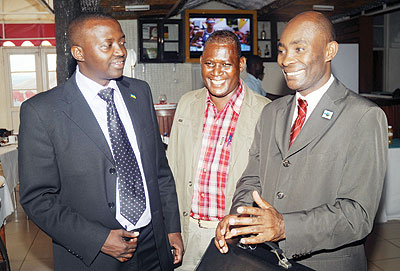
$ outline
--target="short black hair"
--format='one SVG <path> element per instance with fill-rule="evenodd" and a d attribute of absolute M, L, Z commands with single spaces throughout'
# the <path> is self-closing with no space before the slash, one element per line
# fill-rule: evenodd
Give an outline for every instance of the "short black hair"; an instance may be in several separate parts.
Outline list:
<path fill-rule="evenodd" d="M 204 51 L 208 44 L 212 43 L 233 44 L 235 48 L 236 53 L 238 57 L 238 59 L 241 55 L 241 47 L 240 42 L 236 34 L 231 31 L 227 30 L 220 30 L 213 32 L 210 36 L 206 41 L 204 47 Z"/>
<path fill-rule="evenodd" d="M 249 67 L 250 67 L 257 64 L 262 63 L 263 63 L 262 58 L 260 56 L 256 55 L 250 55 L 246 57 L 247 59 L 246 63 L 248 68 Z"/>
<path fill-rule="evenodd" d="M 69 24 L 67 32 L 68 43 L 70 47 L 77 45 L 78 45 L 78 40 L 80 36 L 80 31 L 82 26 L 88 21 L 93 19 L 102 20 L 113 20 L 117 21 L 115 18 L 110 15 L 104 13 L 98 12 L 87 12 L 89 13 L 84 13 L 79 16 L 76 18 Z"/>

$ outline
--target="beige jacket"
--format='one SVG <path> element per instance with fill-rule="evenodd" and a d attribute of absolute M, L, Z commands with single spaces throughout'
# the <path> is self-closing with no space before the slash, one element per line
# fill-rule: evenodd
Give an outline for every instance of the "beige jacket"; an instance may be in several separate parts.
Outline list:
<path fill-rule="evenodd" d="M 175 179 L 178 199 L 184 244 L 186 246 L 192 200 L 193 187 L 201 149 L 202 137 L 202 129 L 206 104 L 206 88 L 202 88 L 185 94 L 180 100 L 175 114 L 167 152 L 167 157 Z M 233 196 L 236 187 L 236 183 L 241 176 L 248 162 L 248 152 L 252 143 L 256 124 L 261 112 L 264 107 L 270 100 L 257 94 L 252 91 L 245 84 L 245 95 L 238 121 L 232 141 L 228 179 L 226 187 L 225 202 L 226 202 L 225 211 L 227 215 L 230 209 Z"/>

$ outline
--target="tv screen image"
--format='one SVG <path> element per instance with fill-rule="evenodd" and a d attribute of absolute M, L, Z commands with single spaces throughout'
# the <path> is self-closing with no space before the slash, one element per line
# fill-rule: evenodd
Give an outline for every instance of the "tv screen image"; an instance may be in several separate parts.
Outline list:
<path fill-rule="evenodd" d="M 202 52 L 204 48 L 204 43 L 212 33 L 218 30 L 228 30 L 234 32 L 238 36 L 241 46 L 242 52 L 251 52 L 252 48 L 251 25 L 251 18 L 240 18 L 218 17 L 209 16 L 207 17 L 189 17 L 189 30 L 190 52 Z"/>

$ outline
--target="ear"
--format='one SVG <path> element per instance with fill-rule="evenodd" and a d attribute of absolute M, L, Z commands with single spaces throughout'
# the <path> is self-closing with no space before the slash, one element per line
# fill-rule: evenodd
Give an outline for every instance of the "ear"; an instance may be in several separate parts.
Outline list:
<path fill-rule="evenodd" d="M 243 72 L 246 66 L 246 58 L 242 56 L 239 61 L 241 62 L 239 62 L 240 68 L 240 72 Z"/>
<path fill-rule="evenodd" d="M 325 58 L 326 62 L 330 62 L 336 55 L 338 51 L 338 43 L 336 41 L 332 41 L 328 43 L 326 47 L 326 56 Z"/>
<path fill-rule="evenodd" d="M 200 64 L 202 64 L 202 54 L 200 57 Z"/>
<path fill-rule="evenodd" d="M 71 49 L 71 53 L 74 58 L 79 62 L 81 62 L 85 61 L 84 57 L 83 50 L 80 46 L 72 46 Z"/>

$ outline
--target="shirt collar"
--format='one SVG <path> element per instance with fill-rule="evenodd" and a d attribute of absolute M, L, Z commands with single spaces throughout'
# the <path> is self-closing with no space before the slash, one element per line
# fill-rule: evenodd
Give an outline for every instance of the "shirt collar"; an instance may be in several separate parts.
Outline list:
<path fill-rule="evenodd" d="M 107 86 L 103 86 L 82 74 L 79 69 L 79 67 L 77 64 L 76 71 L 76 82 L 80 90 L 86 99 L 95 99 L 99 91 L 108 87 L 112 88 L 116 91 L 119 91 L 118 87 L 115 80 L 110 80 L 109 84 Z"/>
<path fill-rule="evenodd" d="M 316 106 L 322 97 L 329 88 L 333 82 L 334 81 L 334 77 L 331 73 L 331 75 L 329 79 L 323 86 L 316 90 L 312 92 L 305 96 L 301 95 L 301 93 L 300 92 L 296 92 L 296 105 L 298 102 L 297 103 L 298 98 L 300 98 L 307 101 L 308 106 L 311 106 L 313 109 Z"/>
<path fill-rule="evenodd" d="M 225 109 L 229 106 L 231 106 L 234 111 L 238 114 L 240 113 L 240 109 L 243 102 L 244 96 L 245 91 L 241 79 L 239 79 L 239 85 L 235 92 L 225 106 L 223 110 L 227 110 Z M 206 95 L 206 104 L 209 104 L 213 106 L 214 107 L 216 107 L 212 100 L 211 100 L 209 92 L 207 90 Z"/>

